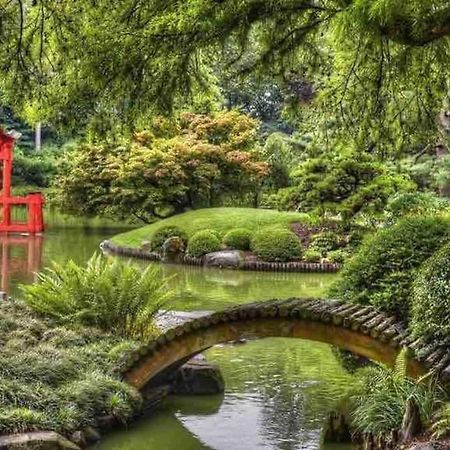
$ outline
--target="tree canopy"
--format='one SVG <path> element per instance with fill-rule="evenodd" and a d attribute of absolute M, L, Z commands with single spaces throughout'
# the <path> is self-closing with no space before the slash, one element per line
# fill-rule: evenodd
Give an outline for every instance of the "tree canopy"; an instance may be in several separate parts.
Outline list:
<path fill-rule="evenodd" d="M 400 139 L 406 130 L 426 132 L 446 95 L 450 25 L 450 5 L 444 0 L 232 0 L 117 0 L 113 5 L 107 0 L 15 0 L 1 3 L 0 15 L 1 23 L 2 90 L 6 99 L 27 114 L 68 126 L 83 127 L 87 122 L 113 127 L 112 116 L 119 117 L 122 123 L 135 125 L 155 110 L 169 111 L 180 105 L 187 95 L 197 96 L 210 88 L 217 77 L 218 60 L 240 73 L 263 69 L 286 80 L 292 73 L 312 80 L 321 92 L 320 101 L 327 105 L 327 112 L 339 112 L 342 128 L 359 127 L 366 135 L 372 121 L 378 124 L 375 135 L 367 137 L 368 146 L 387 126 L 393 139 Z M 392 133 L 392 123 L 397 131 Z"/>

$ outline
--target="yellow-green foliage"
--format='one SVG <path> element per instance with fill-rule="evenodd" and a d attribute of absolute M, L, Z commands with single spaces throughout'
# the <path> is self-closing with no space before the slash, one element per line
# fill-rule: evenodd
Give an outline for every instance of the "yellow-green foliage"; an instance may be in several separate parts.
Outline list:
<path fill-rule="evenodd" d="M 151 131 L 138 133 L 131 139 L 94 145 L 85 143 L 75 149 L 62 167 L 58 178 L 55 183 L 55 200 L 65 212 L 81 215 L 110 215 L 129 219 L 135 217 L 151 222 L 158 218 L 181 212 L 188 208 L 220 205 L 224 197 L 231 194 L 245 195 L 259 189 L 268 170 L 267 164 L 260 160 L 256 152 L 251 151 L 255 144 L 255 120 L 233 111 L 220 113 L 213 117 L 203 115 L 185 114 L 180 120 L 179 134 L 156 137 Z"/>

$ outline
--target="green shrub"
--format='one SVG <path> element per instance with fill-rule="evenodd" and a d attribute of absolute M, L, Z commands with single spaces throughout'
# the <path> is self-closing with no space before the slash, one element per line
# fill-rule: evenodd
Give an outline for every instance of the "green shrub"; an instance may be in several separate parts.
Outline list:
<path fill-rule="evenodd" d="M 326 231 L 313 236 L 311 243 L 310 248 L 319 252 L 324 256 L 329 252 L 338 249 L 340 245 L 339 240 L 339 236 L 335 233 L 331 231 Z"/>
<path fill-rule="evenodd" d="M 316 250 L 312 249 L 307 249 L 304 254 L 303 256 L 306 262 L 313 263 L 319 263 L 322 257 L 321 253 Z"/>
<path fill-rule="evenodd" d="M 369 234 L 368 230 L 361 228 L 357 228 L 355 229 L 354 229 L 348 234 L 346 242 L 348 247 L 352 250 L 354 250 L 358 248 L 363 242 L 364 238 Z"/>
<path fill-rule="evenodd" d="M 203 230 L 194 234 L 189 241 L 187 251 L 188 255 L 194 257 L 200 257 L 208 253 L 211 253 L 220 250 L 221 246 L 221 243 L 217 233 L 212 230 Z"/>
<path fill-rule="evenodd" d="M 450 228 L 450 220 L 440 217 L 416 217 L 403 220 L 393 226 L 379 231 L 371 238 L 364 241 L 357 254 L 344 267 L 337 282 L 332 286 L 329 294 L 335 297 L 364 304 L 371 304 L 390 314 L 393 314 L 403 319 L 408 318 L 410 306 L 411 286 L 421 264 L 433 254 L 435 250 L 448 240 Z"/>
<path fill-rule="evenodd" d="M 94 255 L 88 262 L 86 267 L 80 267 L 71 260 L 64 265 L 53 263 L 52 267 L 39 274 L 36 284 L 21 286 L 25 301 L 36 311 L 66 323 L 79 323 L 97 327 L 124 336 L 145 339 L 154 334 L 153 317 L 170 296 L 166 281 L 157 267 L 149 266 L 143 271 L 134 265 L 128 264 L 116 258 L 111 261 L 99 255 Z"/>
<path fill-rule="evenodd" d="M 187 233 L 177 226 L 170 225 L 168 226 L 164 226 L 155 231 L 151 237 L 150 244 L 152 251 L 160 251 L 164 243 L 168 238 L 173 237 L 180 237 L 186 246 L 188 239 Z"/>
<path fill-rule="evenodd" d="M 250 249 L 251 233 L 248 229 L 244 228 L 239 228 L 229 231 L 224 237 L 224 244 L 228 247 L 234 249 L 246 251 Z"/>
<path fill-rule="evenodd" d="M 450 244 L 447 244 L 433 255 L 424 265 L 421 270 L 413 285 L 411 327 L 416 336 L 439 339 L 443 339 L 450 336 Z"/>
<path fill-rule="evenodd" d="M 251 250 L 264 261 L 285 262 L 299 259 L 302 255 L 302 247 L 300 241 L 294 233 L 288 230 L 273 228 L 258 231 L 253 237 L 251 241 Z"/>
<path fill-rule="evenodd" d="M 341 264 L 345 262 L 348 257 L 348 255 L 344 250 L 340 249 L 332 251 L 329 251 L 326 256 L 331 262 Z"/>
<path fill-rule="evenodd" d="M 448 209 L 450 205 L 449 200 L 438 196 L 436 194 L 429 192 L 408 192 L 399 194 L 389 200 L 386 210 L 387 210 L 388 222 L 392 223 L 398 220 L 406 217 L 422 215 L 434 215 L 439 213 Z"/>

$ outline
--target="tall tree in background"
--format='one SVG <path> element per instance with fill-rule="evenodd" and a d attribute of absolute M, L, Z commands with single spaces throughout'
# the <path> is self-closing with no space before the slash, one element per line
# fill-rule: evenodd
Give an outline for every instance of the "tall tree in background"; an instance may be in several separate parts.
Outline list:
<path fill-rule="evenodd" d="M 334 114 L 341 131 L 356 138 L 368 149 L 385 139 L 387 149 L 401 147 L 407 135 L 406 144 L 412 146 L 434 139 L 436 135 L 436 118 L 447 93 L 447 76 L 449 63 L 450 4 L 441 0 L 260 0 L 116 0 L 112 9 L 110 1 L 16 0 L 2 3 L 0 11 L 2 44 L 0 50 L 3 89 L 12 103 L 26 113 L 27 108 L 39 109 L 42 120 L 56 121 L 67 127 L 83 127 L 90 123 L 106 129 L 114 127 L 116 118 L 130 127 L 157 110 L 169 111 L 180 106 L 187 95 L 199 95 L 211 86 L 214 76 L 211 68 L 221 55 L 242 73 L 267 69 L 282 78 L 291 69 L 313 81 L 321 93 L 317 101 L 323 114 Z"/>

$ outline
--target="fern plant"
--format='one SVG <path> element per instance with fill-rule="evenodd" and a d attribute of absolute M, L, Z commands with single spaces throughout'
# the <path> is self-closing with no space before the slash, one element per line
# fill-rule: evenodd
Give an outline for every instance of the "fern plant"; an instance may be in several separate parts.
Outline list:
<path fill-rule="evenodd" d="M 54 262 L 51 267 L 38 274 L 36 284 L 20 286 L 25 301 L 38 312 L 66 323 L 79 323 L 97 327 L 121 336 L 147 340 L 154 332 L 154 317 L 158 310 L 172 297 L 166 281 L 157 267 L 151 265 L 142 271 L 137 267 L 118 259 L 108 260 L 100 255 L 94 255 L 84 268 L 71 261 L 61 265 Z"/>
<path fill-rule="evenodd" d="M 380 366 L 372 366 L 362 369 L 359 389 L 355 396 L 351 399 L 352 407 L 352 421 L 355 431 L 363 435 L 368 434 L 379 437 L 388 435 L 394 430 L 400 430 L 407 403 L 411 401 L 418 407 L 422 425 L 427 426 L 431 424 L 434 412 L 445 396 L 445 392 L 429 375 L 418 380 L 414 380 L 406 376 L 407 356 L 405 352 L 401 352 L 398 357 L 394 368 L 388 368 Z"/>

